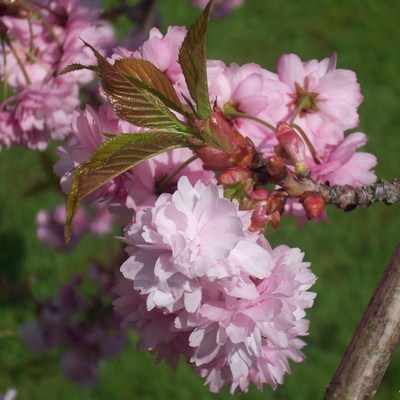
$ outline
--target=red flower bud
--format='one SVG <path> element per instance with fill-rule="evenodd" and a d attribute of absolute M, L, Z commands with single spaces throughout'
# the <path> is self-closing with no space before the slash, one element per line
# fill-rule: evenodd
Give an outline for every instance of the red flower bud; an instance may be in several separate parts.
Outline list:
<path fill-rule="evenodd" d="M 266 160 L 266 167 L 268 175 L 271 179 L 272 181 L 277 182 L 278 182 L 284 179 L 287 175 L 287 168 L 284 160 L 280 157 L 275 155 L 270 157 Z"/>
<path fill-rule="evenodd" d="M 218 178 L 218 182 L 223 185 L 226 186 L 246 181 L 246 180 L 251 179 L 251 174 L 249 170 L 247 169 L 242 168 L 238 167 L 232 167 L 230 168 L 229 168 L 221 174 Z"/>
<path fill-rule="evenodd" d="M 308 218 L 311 219 L 320 219 L 324 216 L 325 208 L 326 204 L 324 198 L 319 193 L 315 192 L 306 192 L 303 196 L 302 202 Z"/>
<path fill-rule="evenodd" d="M 269 215 L 272 214 L 277 211 L 280 213 L 283 213 L 286 200 L 286 195 L 282 192 L 281 192 L 276 191 L 271 193 L 267 201 L 267 212 Z"/>
<path fill-rule="evenodd" d="M 288 123 L 282 122 L 277 125 L 276 135 L 280 145 L 286 157 L 291 164 L 295 166 L 296 172 L 302 175 L 306 174 L 308 171 L 306 164 L 306 147 L 303 141 L 292 127 Z"/>
<path fill-rule="evenodd" d="M 209 122 L 202 127 L 198 125 L 207 144 L 208 145 L 195 150 L 204 163 L 207 169 L 220 170 L 235 166 L 246 168 L 250 167 L 254 158 L 255 150 L 253 143 L 249 139 L 242 136 L 224 116 L 221 110 L 216 109 L 213 113 Z"/>
<path fill-rule="evenodd" d="M 193 149 L 198 156 L 202 161 L 204 165 L 204 168 L 208 170 L 219 171 L 227 169 L 234 165 L 234 161 L 231 156 L 231 155 L 219 149 L 213 147 L 207 146 L 201 146 L 203 147 Z"/>
<path fill-rule="evenodd" d="M 267 200 L 269 196 L 269 192 L 266 190 L 262 188 L 257 188 L 259 189 L 254 189 L 250 195 L 253 201 L 258 201 L 258 202 Z"/>
<path fill-rule="evenodd" d="M 276 229 L 279 227 L 281 219 L 281 213 L 279 211 L 276 211 L 270 216 L 269 220 L 273 228 Z"/>
<path fill-rule="evenodd" d="M 251 223 L 249 229 L 252 232 L 258 232 L 263 230 L 265 226 L 268 221 L 268 217 L 266 213 L 266 209 L 265 205 L 258 204 L 254 211 L 253 212 L 251 218 Z"/>

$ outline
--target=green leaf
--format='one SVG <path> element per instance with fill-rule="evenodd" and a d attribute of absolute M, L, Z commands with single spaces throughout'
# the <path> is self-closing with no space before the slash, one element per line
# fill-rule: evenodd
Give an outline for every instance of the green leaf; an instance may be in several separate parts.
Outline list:
<path fill-rule="evenodd" d="M 175 148 L 184 147 L 188 145 L 185 136 L 175 133 L 157 132 L 149 132 L 130 134 L 122 134 L 106 141 L 100 146 L 89 161 L 83 164 L 76 169 L 73 174 L 71 189 L 67 201 L 67 216 L 65 230 L 65 238 L 67 242 L 70 240 L 71 234 L 72 218 L 80 200 L 81 200 L 98 189 L 106 183 L 122 174 L 143 161 L 159 154 Z"/>
<path fill-rule="evenodd" d="M 179 62 L 182 68 L 189 91 L 197 107 L 197 114 L 199 118 L 204 119 L 208 118 L 212 112 L 209 100 L 207 73 L 206 38 L 207 29 L 210 10 L 213 4 L 213 0 L 211 0 L 206 7 L 201 15 L 188 32 L 182 45 L 179 55 Z"/>
<path fill-rule="evenodd" d="M 188 127 L 183 123 L 170 111 L 169 106 L 179 112 L 185 113 L 180 107 L 178 98 L 173 88 L 168 86 L 167 82 L 167 78 L 163 76 L 163 73 L 150 63 L 142 60 L 128 59 L 119 60 L 114 65 L 110 63 L 96 50 L 91 46 L 86 44 L 94 53 L 98 62 L 97 70 L 104 90 L 117 115 L 122 119 L 139 126 L 146 128 L 150 128 L 162 131 L 188 133 Z"/>

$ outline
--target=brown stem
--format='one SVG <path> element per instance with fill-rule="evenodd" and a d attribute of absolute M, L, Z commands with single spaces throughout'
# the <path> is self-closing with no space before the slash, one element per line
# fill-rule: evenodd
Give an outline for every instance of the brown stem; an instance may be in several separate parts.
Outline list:
<path fill-rule="evenodd" d="M 400 245 L 399 245 L 376 290 L 361 320 L 334 376 L 326 391 L 325 400 L 339 399 L 344 400 L 365 400 L 373 398 L 377 391 L 396 347 L 400 341 Z"/>
<path fill-rule="evenodd" d="M 27 84 L 29 85 L 31 84 L 31 80 L 25 68 L 24 64 L 18 54 L 16 50 L 11 42 L 8 37 L 6 37 L 5 42 L 9 48 L 11 52 L 16 60 L 19 67 L 25 79 Z"/>

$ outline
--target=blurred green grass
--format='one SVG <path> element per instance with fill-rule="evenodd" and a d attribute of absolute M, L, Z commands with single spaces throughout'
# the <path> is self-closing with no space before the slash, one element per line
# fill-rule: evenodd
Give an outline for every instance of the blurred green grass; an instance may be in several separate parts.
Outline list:
<path fill-rule="evenodd" d="M 400 53 L 398 49 L 400 41 L 400 2 L 396 0 L 311 0 L 304 2 L 293 0 L 248 0 L 245 6 L 227 18 L 211 24 L 209 35 L 209 57 L 237 63 L 255 62 L 273 70 L 278 56 L 285 52 L 295 52 L 305 59 L 325 57 L 335 50 L 339 56 L 339 67 L 356 70 L 366 98 L 361 109 L 361 130 L 367 133 L 370 139 L 367 149 L 379 157 L 378 176 L 389 178 L 399 175 L 400 133 Z M 277 232 L 271 232 L 270 239 L 273 244 L 284 243 L 304 249 L 318 279 L 315 290 L 318 294 L 316 305 L 310 313 L 311 327 L 305 351 L 307 359 L 302 365 L 295 365 L 283 386 L 274 392 L 268 388 L 261 392 L 253 391 L 233 398 L 247 400 L 270 399 L 305 400 L 322 398 L 325 389 L 382 272 L 400 238 L 400 207 L 376 206 L 368 210 L 359 210 L 346 215 L 330 209 L 330 222 L 323 224 L 310 224 L 300 231 L 289 221 Z M 54 357 L 33 358 L 13 336 L 1 336 L 1 332 L 13 331 L 33 314 L 33 301 L 16 293 L 7 293 L 2 287 L 0 295 L 0 393 L 10 386 L 18 387 L 20 400 L 124 399 L 143 400 L 230 399 L 229 393 L 211 395 L 192 371 L 182 364 L 175 372 L 163 365 L 156 365 L 151 356 L 136 352 L 133 346 L 117 359 L 102 366 L 102 381 L 95 390 L 83 390 L 67 382 L 60 376 Z M 61 254 L 46 250 L 37 241 L 35 233 L 35 216 L 38 209 L 57 204 L 61 198 L 47 194 L 25 199 L 23 192 L 42 176 L 38 154 L 21 149 L 0 152 L 0 273 L 17 286 L 30 277 L 35 298 L 40 299 L 52 294 L 67 277 L 83 267 L 94 254 L 106 259 L 114 239 L 94 240 L 87 238 L 71 254 Z M 197 13 L 185 0 L 159 0 L 165 25 L 186 25 L 192 22 Z M 396 353 L 376 399 L 400 399 L 400 354 Z"/>

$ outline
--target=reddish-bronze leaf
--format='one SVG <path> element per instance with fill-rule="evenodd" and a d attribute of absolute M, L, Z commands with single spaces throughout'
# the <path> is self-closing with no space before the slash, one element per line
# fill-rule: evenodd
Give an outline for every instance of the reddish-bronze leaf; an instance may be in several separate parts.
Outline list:
<path fill-rule="evenodd" d="M 177 133 L 155 132 L 143 132 L 145 133 L 126 134 L 122 134 L 110 139 L 103 143 L 93 155 L 91 159 L 77 168 L 73 174 L 72 185 L 67 202 L 67 217 L 65 231 L 65 237 L 68 242 L 71 236 L 71 228 L 73 216 L 79 201 L 95 191 L 111 180 L 122 174 L 141 162 L 154 156 L 172 149 L 180 147 L 187 147 L 187 142 L 185 136 Z"/>

